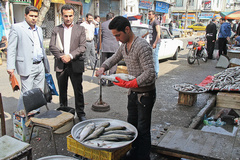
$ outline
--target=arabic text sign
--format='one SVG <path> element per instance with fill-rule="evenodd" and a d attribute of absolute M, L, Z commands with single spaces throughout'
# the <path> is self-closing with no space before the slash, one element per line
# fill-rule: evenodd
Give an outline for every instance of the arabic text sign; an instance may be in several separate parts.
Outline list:
<path fill-rule="evenodd" d="M 160 2 L 156 1 L 156 12 L 168 13 L 169 8 L 169 4 L 164 2 Z"/>

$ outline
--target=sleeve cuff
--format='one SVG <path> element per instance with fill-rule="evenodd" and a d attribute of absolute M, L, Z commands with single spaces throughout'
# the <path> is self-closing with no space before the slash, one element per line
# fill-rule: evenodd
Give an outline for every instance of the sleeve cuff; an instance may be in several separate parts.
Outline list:
<path fill-rule="evenodd" d="M 72 60 L 73 58 L 73 57 L 70 53 L 69 55 Z"/>

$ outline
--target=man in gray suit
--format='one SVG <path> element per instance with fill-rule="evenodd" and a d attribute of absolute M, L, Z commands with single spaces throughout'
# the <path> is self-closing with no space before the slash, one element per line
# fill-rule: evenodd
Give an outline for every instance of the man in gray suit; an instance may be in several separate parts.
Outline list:
<path fill-rule="evenodd" d="M 102 43 L 101 50 L 102 48 L 101 64 L 115 53 L 119 47 L 119 43 L 113 35 L 111 31 L 108 27 L 109 24 L 114 17 L 114 13 L 109 12 L 106 16 L 106 21 L 102 23 L 101 28 L 101 37 Z M 116 64 L 109 70 L 109 74 L 115 74 L 117 69 L 117 64 Z M 108 86 L 110 86 L 115 85 L 110 81 L 108 81 Z M 102 82 L 104 86 L 105 84 L 106 86 L 106 82 Z"/>
<path fill-rule="evenodd" d="M 73 6 L 69 5 L 65 5 L 61 7 L 61 12 L 63 19 L 64 23 L 57 26 L 53 29 L 52 35 L 49 48 L 55 58 L 55 68 L 57 80 L 58 81 L 59 93 L 60 106 L 64 111 L 66 107 L 68 107 L 67 91 L 68 85 L 68 78 L 70 77 L 74 91 L 75 103 L 75 107 L 77 115 L 80 121 L 86 120 L 84 109 L 84 100 L 82 82 L 82 77 L 84 70 L 84 60 L 83 55 L 86 49 L 86 36 L 84 27 L 73 23 L 74 14 L 74 10 Z"/>
<path fill-rule="evenodd" d="M 25 8 L 25 21 L 21 22 L 22 23 L 13 24 L 9 35 L 8 49 L 7 64 L 7 71 L 11 76 L 13 76 L 15 69 L 20 76 L 21 82 L 21 94 L 18 103 L 17 111 L 18 110 L 24 109 L 23 104 L 22 97 L 22 93 L 23 93 L 34 88 L 40 88 L 44 92 L 45 73 L 49 73 L 50 69 L 49 67 L 49 63 L 47 59 L 43 45 L 43 40 L 42 29 L 38 26 L 36 24 L 38 17 L 39 12 L 37 8 L 33 6 L 29 6 Z"/>

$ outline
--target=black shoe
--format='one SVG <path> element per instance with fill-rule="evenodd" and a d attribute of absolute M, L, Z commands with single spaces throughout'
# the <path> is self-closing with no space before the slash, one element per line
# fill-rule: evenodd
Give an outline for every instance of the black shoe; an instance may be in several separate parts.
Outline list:
<path fill-rule="evenodd" d="M 88 119 L 83 115 L 78 117 L 79 119 L 79 121 L 84 121 Z"/>
<path fill-rule="evenodd" d="M 131 153 L 132 150 L 129 151 L 120 159 L 123 160 L 138 160 L 137 157 L 137 155 L 132 154 L 132 151 Z"/>

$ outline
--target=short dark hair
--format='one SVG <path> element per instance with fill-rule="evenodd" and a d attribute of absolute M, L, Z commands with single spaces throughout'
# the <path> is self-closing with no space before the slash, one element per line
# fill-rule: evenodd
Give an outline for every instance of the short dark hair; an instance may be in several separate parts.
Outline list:
<path fill-rule="evenodd" d="M 94 18 L 95 19 L 97 19 L 99 17 L 100 19 L 100 16 L 99 15 L 95 15 Z"/>
<path fill-rule="evenodd" d="M 94 16 L 90 13 L 87 13 L 86 16 L 87 19 L 89 17 L 87 16 L 92 16 L 92 17 Z"/>
<path fill-rule="evenodd" d="M 106 20 L 112 19 L 114 17 L 114 13 L 110 12 L 106 15 Z"/>
<path fill-rule="evenodd" d="M 226 21 L 225 18 L 219 18 L 223 21 Z"/>
<path fill-rule="evenodd" d="M 149 13 L 151 12 L 154 16 L 155 15 L 155 11 L 153 10 L 149 10 L 148 14 Z"/>
<path fill-rule="evenodd" d="M 38 14 L 39 10 L 34 6 L 27 6 L 25 9 L 25 14 L 28 15 L 30 11 L 37 12 Z"/>
<path fill-rule="evenodd" d="M 62 6 L 61 10 L 61 14 L 63 14 L 63 10 L 73 10 L 73 13 L 75 13 L 74 7 L 72 5 L 66 4 Z"/>
<path fill-rule="evenodd" d="M 217 20 L 213 18 L 212 21 L 213 22 L 215 22 Z"/>
<path fill-rule="evenodd" d="M 129 20 L 126 18 L 122 16 L 118 16 L 116 17 L 110 22 L 109 26 L 108 26 L 110 30 L 115 29 L 118 31 L 123 31 L 125 34 L 125 29 L 128 25 L 131 31 L 131 26 Z"/>

